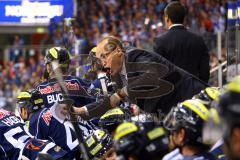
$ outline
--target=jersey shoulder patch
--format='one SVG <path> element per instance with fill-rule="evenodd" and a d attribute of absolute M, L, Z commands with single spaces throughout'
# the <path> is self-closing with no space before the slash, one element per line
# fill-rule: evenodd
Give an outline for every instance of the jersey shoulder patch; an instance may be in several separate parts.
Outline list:
<path fill-rule="evenodd" d="M 10 111 L 0 109 L 0 119 L 1 119 L 12 114 Z"/>
<path fill-rule="evenodd" d="M 47 125 L 48 125 L 49 127 L 50 123 L 52 116 L 52 112 L 51 114 L 50 110 L 47 110 L 43 112 L 41 117 L 44 121 L 46 124 Z"/>

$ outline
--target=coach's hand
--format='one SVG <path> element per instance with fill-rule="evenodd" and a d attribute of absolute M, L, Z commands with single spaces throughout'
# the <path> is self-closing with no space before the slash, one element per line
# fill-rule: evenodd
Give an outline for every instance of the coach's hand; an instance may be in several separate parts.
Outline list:
<path fill-rule="evenodd" d="M 87 113 L 86 110 L 86 108 L 84 107 L 76 107 L 72 106 L 73 108 L 73 112 L 69 110 L 69 107 L 65 105 L 62 109 L 61 112 L 61 113 L 65 115 L 72 114 L 83 115 Z"/>

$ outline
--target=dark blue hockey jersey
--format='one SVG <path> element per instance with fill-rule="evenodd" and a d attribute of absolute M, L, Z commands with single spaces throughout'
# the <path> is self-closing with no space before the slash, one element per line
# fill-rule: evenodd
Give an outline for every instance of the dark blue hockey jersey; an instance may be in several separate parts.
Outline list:
<path fill-rule="evenodd" d="M 62 148 L 58 146 L 54 143 L 53 142 L 36 139 L 30 134 L 25 126 L 18 117 L 17 117 L 12 113 L 8 111 L 1 109 L 0 110 L 0 159 L 3 160 L 17 160 L 23 158 L 21 157 L 25 157 L 32 160 L 35 160 L 39 152 L 45 153 L 49 153 L 55 159 L 57 159 L 62 157 L 67 153 Z"/>
<path fill-rule="evenodd" d="M 74 106 L 79 107 L 83 106 L 89 103 L 94 102 L 96 97 L 98 93 L 98 91 L 91 88 L 91 83 L 87 81 L 85 81 L 77 77 L 73 76 L 63 76 L 64 81 L 65 83 L 64 84 L 69 93 L 68 97 L 74 101 Z M 61 101 L 63 100 L 63 96 L 61 91 L 61 87 L 56 78 L 53 78 L 40 84 L 36 87 L 41 93 L 43 96 L 44 100 L 44 104 L 45 104 L 47 108 L 49 108 L 56 102 Z"/>
<path fill-rule="evenodd" d="M 45 108 L 33 114 L 30 119 L 29 126 L 29 132 L 36 137 L 36 138 L 49 140 L 55 143 L 61 147 L 68 152 L 70 157 L 74 156 L 77 151 L 78 141 L 76 137 L 76 134 L 72 125 L 69 121 L 61 119 L 57 116 L 55 110 L 54 110 L 57 105 L 58 104 L 54 104 L 50 109 Z M 96 128 L 92 127 L 95 125 L 89 124 L 92 122 L 85 121 L 81 121 L 80 123 L 79 121 L 79 126 L 82 131 L 83 135 L 81 136 L 85 137 L 89 135 Z"/>

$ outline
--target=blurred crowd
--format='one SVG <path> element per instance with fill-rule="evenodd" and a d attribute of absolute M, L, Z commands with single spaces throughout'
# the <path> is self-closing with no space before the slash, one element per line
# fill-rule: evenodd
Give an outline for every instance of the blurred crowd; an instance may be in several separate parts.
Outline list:
<path fill-rule="evenodd" d="M 80 39 L 85 39 L 94 44 L 102 37 L 108 35 L 113 35 L 119 37 L 123 40 L 132 42 L 135 46 L 144 48 L 151 49 L 151 44 L 154 37 L 159 34 L 162 34 L 165 30 L 163 19 L 164 9 L 168 2 L 168 0 L 154 0 L 150 1 L 146 0 L 122 0 L 118 1 L 114 0 L 109 0 L 87 1 L 86 0 L 78 2 L 78 13 L 75 30 Z M 186 6 L 188 14 L 185 23 L 186 26 L 196 33 L 203 34 L 209 33 L 210 36 L 218 31 L 224 32 L 225 28 L 225 22 L 226 8 L 225 10 L 226 0 L 217 1 L 215 0 L 198 0 L 194 1 L 190 0 L 180 0 Z M 208 43 L 211 50 L 211 44 L 215 42 Z M 206 41 L 208 41 L 208 37 L 206 37 Z"/>
<path fill-rule="evenodd" d="M 69 26 L 64 23 L 57 24 L 52 21 L 49 26 L 49 33 L 47 38 L 42 40 L 42 45 L 50 45 L 48 44 L 59 45 L 66 44 L 69 46 L 77 41 L 79 42 L 79 54 L 87 54 L 90 50 L 98 41 L 101 37 L 108 35 L 113 35 L 120 38 L 124 41 L 130 41 L 132 45 L 150 50 L 152 50 L 152 42 L 154 37 L 163 33 L 166 29 L 163 22 L 164 8 L 170 0 L 101 0 L 91 1 L 83 0 L 78 2 L 77 11 L 77 15 L 72 24 L 73 28 L 69 28 Z M 43 53 L 29 51 L 27 55 L 22 53 L 20 48 L 24 45 L 24 41 L 20 37 L 16 36 L 13 43 L 12 42 L 13 47 L 9 55 L 10 56 L 9 61 L 2 61 L 0 68 L 0 96 L 13 97 L 18 93 L 18 91 L 33 85 L 39 81 L 43 73 Z M 216 34 L 218 31 L 223 32 L 225 31 L 225 20 L 226 10 L 225 8 L 227 0 L 180 0 L 186 6 L 188 14 L 185 20 L 185 25 L 194 32 L 202 35 L 210 51 L 211 63 L 212 68 L 218 64 L 218 60 L 216 54 Z M 226 57 L 226 50 L 223 46 L 223 57 Z"/>
<path fill-rule="evenodd" d="M 41 79 L 44 70 L 43 69 L 43 58 L 42 54 L 37 54 L 34 56 L 32 56 L 28 58 L 27 59 L 22 56 L 19 56 L 17 61 L 4 61 L 2 65 L 1 67 L 0 65 L 0 97 L 3 96 L 10 99 L 16 96 L 21 90 L 25 90 L 27 88 L 32 88 L 37 82 L 38 84 Z"/>
<path fill-rule="evenodd" d="M 164 26 L 164 9 L 170 0 L 126 0 L 104 0 L 90 1 L 84 0 L 78 2 L 77 15 L 73 23 L 73 31 L 80 43 L 80 53 L 88 53 L 89 49 L 96 44 L 101 37 L 108 35 L 113 35 L 120 38 L 124 41 L 129 41 L 135 46 L 152 50 L 152 41 L 155 36 L 163 33 L 166 29 Z M 216 34 L 218 31 L 223 32 L 225 31 L 226 8 L 225 8 L 227 0 L 194 0 L 196 1 L 188 0 L 180 0 L 186 7 L 188 14 L 185 20 L 186 27 L 196 33 L 203 35 L 204 38 L 210 50 L 214 49 L 216 46 Z M 49 27 L 49 38 L 43 43 L 52 43 L 56 45 L 67 43 L 67 37 L 71 37 L 67 34 L 63 23 L 57 24 L 52 21 Z"/>

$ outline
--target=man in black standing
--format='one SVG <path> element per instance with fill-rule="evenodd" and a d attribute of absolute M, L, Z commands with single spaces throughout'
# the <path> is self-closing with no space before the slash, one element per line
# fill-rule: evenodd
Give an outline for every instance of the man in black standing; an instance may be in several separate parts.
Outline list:
<path fill-rule="evenodd" d="M 179 2 L 174 1 L 167 5 L 164 11 L 165 17 L 164 16 L 165 23 L 168 28 L 168 31 L 154 39 L 153 47 L 155 52 L 159 54 L 167 59 L 174 64 L 183 69 L 196 76 L 205 82 L 208 82 L 209 78 L 209 57 L 208 50 L 201 36 L 199 36 L 187 30 L 183 24 L 185 15 L 186 15 L 186 10 L 184 6 Z"/>

